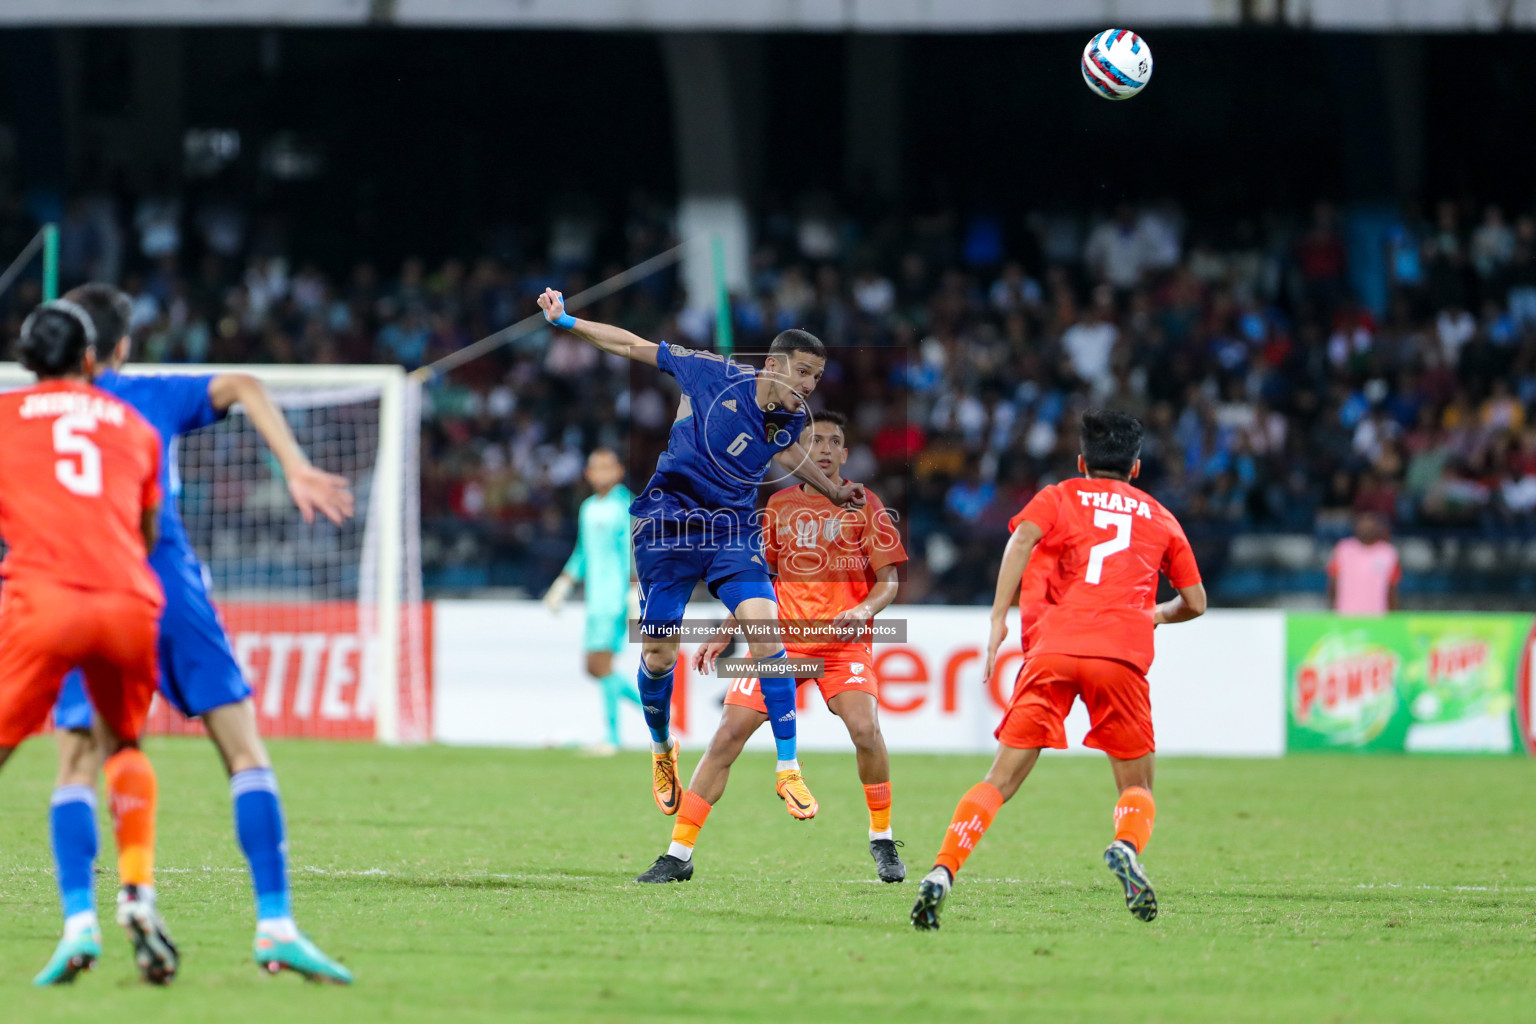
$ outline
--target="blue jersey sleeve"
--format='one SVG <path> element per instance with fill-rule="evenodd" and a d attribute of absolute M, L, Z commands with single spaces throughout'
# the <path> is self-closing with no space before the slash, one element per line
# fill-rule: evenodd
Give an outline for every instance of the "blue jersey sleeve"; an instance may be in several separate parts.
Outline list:
<path fill-rule="evenodd" d="M 734 362 L 715 352 L 693 349 L 674 344 L 660 346 L 657 353 L 658 368 L 676 379 L 684 393 L 694 398 L 712 398 L 742 376 L 755 373 L 750 367 Z"/>
<path fill-rule="evenodd" d="M 790 435 L 791 443 L 795 440 L 799 439 L 809 421 L 808 412 L 802 407 L 784 426 L 785 431 Z M 787 443 L 781 447 L 788 447 Z"/>
<path fill-rule="evenodd" d="M 209 391 L 213 375 L 165 375 L 152 378 L 156 389 L 156 401 L 164 414 L 155 418 L 172 428 L 172 433 L 181 434 L 213 424 L 224 418 L 224 413 L 215 408 L 210 398 Z"/>

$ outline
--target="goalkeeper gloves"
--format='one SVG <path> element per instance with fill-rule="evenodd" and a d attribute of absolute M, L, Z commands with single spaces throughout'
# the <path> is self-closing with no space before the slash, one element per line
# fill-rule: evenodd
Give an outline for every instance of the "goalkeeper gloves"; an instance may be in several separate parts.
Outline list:
<path fill-rule="evenodd" d="M 574 584 L 573 579 L 562 572 L 552 584 L 542 600 L 544 604 L 552 614 L 558 614 Z"/>

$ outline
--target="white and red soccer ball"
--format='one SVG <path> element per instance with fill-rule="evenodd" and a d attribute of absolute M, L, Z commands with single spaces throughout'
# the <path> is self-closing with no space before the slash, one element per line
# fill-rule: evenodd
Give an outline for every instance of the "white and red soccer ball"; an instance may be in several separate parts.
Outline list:
<path fill-rule="evenodd" d="M 1149 45 L 1132 31 L 1111 28 L 1094 36 L 1084 49 L 1081 66 L 1082 76 L 1091 90 L 1101 97 L 1112 100 L 1122 100 L 1137 95 L 1145 86 L 1152 74 L 1153 62 Z"/>

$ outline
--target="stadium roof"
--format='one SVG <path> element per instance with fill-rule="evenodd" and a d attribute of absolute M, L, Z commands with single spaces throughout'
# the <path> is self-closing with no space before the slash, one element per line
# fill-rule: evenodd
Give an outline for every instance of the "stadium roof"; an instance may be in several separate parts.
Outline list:
<path fill-rule="evenodd" d="M 1118 24 L 1144 29 L 1161 26 L 1214 27 L 1281 24 L 1322 30 L 1489 31 L 1536 28 L 1536 4 L 1526 0 L 1074 0 L 1070 4 L 1054 0 L 720 0 L 711 4 L 689 0 L 0 0 L 0 25 L 157 24 L 385 25 L 613 30 L 693 30 L 940 33 L 1087 28 Z"/>

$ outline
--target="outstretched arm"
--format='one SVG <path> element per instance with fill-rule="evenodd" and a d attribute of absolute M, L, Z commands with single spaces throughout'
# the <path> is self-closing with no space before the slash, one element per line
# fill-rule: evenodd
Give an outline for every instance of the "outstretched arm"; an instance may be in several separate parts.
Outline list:
<path fill-rule="evenodd" d="M 317 512 L 339 525 L 354 514 L 354 501 L 349 482 L 345 477 L 325 472 L 313 466 L 304 454 L 281 412 L 273 402 L 264 385 L 256 377 L 241 373 L 217 374 L 209 383 L 209 401 L 221 414 L 236 404 L 240 404 L 279 462 L 291 497 L 306 523 L 312 523 Z"/>
<path fill-rule="evenodd" d="M 984 678 L 990 679 L 996 663 L 998 650 L 1007 635 L 1007 614 L 1018 596 L 1023 573 L 1034 548 L 1043 535 L 1039 525 L 1026 519 L 1014 531 L 1007 544 L 998 577 L 991 615 L 991 626 Z"/>
<path fill-rule="evenodd" d="M 547 287 L 537 301 L 547 321 L 566 330 L 603 351 L 621 356 L 653 366 L 657 365 L 658 345 L 621 328 L 590 321 L 577 319 L 566 314 L 562 293 Z"/>
<path fill-rule="evenodd" d="M 863 484 L 846 481 L 840 485 L 834 483 L 813 460 L 810 453 L 797 441 L 775 455 L 774 460 L 782 468 L 821 493 L 835 504 L 844 507 L 860 508 L 867 502 Z"/>

